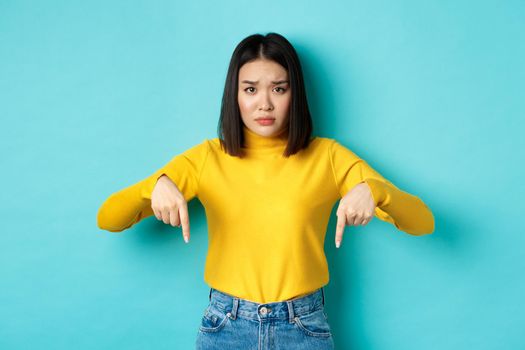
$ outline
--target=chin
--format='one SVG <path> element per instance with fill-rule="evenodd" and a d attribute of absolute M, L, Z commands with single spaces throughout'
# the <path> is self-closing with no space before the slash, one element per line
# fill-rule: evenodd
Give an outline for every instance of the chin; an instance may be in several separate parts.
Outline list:
<path fill-rule="evenodd" d="M 262 135 L 267 136 L 275 136 L 280 133 L 279 128 L 277 128 L 274 126 L 269 127 L 267 126 L 262 126 L 258 125 L 257 127 L 257 131 L 258 129 Z"/>

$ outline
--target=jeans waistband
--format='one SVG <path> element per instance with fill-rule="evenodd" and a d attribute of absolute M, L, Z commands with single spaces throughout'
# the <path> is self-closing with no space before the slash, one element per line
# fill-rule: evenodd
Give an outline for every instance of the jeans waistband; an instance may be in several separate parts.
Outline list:
<path fill-rule="evenodd" d="M 227 314 L 227 316 L 233 319 L 240 315 L 240 317 L 258 320 L 288 319 L 292 324 L 294 317 L 309 313 L 324 308 L 325 301 L 324 294 L 324 288 L 322 287 L 315 291 L 304 296 L 280 302 L 263 303 L 261 304 L 237 297 L 218 290 L 214 288 L 210 288 L 209 298 L 210 304 Z"/>

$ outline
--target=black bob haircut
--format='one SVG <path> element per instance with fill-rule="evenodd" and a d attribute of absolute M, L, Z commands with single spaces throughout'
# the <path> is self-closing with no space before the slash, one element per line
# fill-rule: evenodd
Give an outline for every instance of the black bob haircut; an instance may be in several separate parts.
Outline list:
<path fill-rule="evenodd" d="M 265 35 L 255 34 L 248 36 L 239 43 L 233 52 L 228 69 L 222 101 L 218 129 L 218 133 L 221 146 L 228 154 L 242 158 L 246 154 L 243 150 L 244 144 L 243 124 L 238 103 L 238 77 L 240 68 L 246 63 L 258 59 L 264 59 L 271 60 L 279 64 L 287 71 L 291 90 L 291 98 L 288 122 L 288 137 L 287 146 L 283 154 L 284 157 L 288 157 L 308 147 L 312 139 L 313 123 L 309 110 L 301 65 L 297 53 L 291 44 L 286 38 L 279 34 L 271 32 Z"/>

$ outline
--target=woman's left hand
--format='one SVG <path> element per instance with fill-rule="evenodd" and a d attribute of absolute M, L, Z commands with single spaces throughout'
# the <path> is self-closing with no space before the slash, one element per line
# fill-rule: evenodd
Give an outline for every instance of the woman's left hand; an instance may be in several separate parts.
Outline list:
<path fill-rule="evenodd" d="M 345 225 L 365 225 L 372 220 L 374 216 L 375 204 L 370 187 L 366 182 L 361 182 L 353 187 L 340 201 L 336 214 L 338 218 L 337 221 L 335 241 L 336 247 L 339 248 L 343 235 Z"/>

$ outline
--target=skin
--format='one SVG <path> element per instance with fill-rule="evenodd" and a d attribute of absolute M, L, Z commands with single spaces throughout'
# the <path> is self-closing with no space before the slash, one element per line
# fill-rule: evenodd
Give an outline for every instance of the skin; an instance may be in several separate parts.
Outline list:
<path fill-rule="evenodd" d="M 338 219 L 337 218 L 335 241 L 336 247 L 339 248 L 342 241 L 345 225 L 355 226 L 368 224 L 373 218 L 376 205 L 372 193 L 371 189 L 366 182 L 361 182 L 354 186 L 340 201 L 336 214 Z"/>
<path fill-rule="evenodd" d="M 276 62 L 265 59 L 257 59 L 243 65 L 239 71 L 237 98 L 242 120 L 245 126 L 258 135 L 266 137 L 281 137 L 287 140 L 289 110 L 291 99 L 291 91 L 287 70 Z M 190 225 L 187 204 L 177 185 L 164 175 L 158 179 L 151 196 L 152 209 L 157 219 L 176 227 L 182 226 L 182 234 L 187 244 L 190 237 Z M 342 241 L 345 226 L 365 225 L 373 219 L 375 207 L 374 199 L 370 188 L 366 182 L 361 182 L 355 186 L 340 200 L 337 212 L 337 220 L 335 241 L 337 249 Z M 275 118 L 275 122 L 271 125 L 260 125 L 255 119 L 262 116 Z"/>
<path fill-rule="evenodd" d="M 265 137 L 272 137 L 277 136 L 287 139 L 289 107 L 291 103 L 291 90 L 288 78 L 288 73 L 283 67 L 274 61 L 263 59 L 259 59 L 246 63 L 239 69 L 238 90 L 237 97 L 242 120 L 245 126 L 255 133 Z M 275 122 L 271 125 L 260 125 L 255 119 L 262 116 L 275 118 Z"/>
<path fill-rule="evenodd" d="M 162 175 L 157 181 L 151 195 L 151 206 L 155 216 L 158 220 L 162 221 L 166 224 L 170 224 L 174 227 L 180 227 L 182 224 L 182 234 L 186 243 L 189 243 L 190 233 L 190 226 L 187 203 L 183 195 L 174 182 L 165 175 Z"/>

